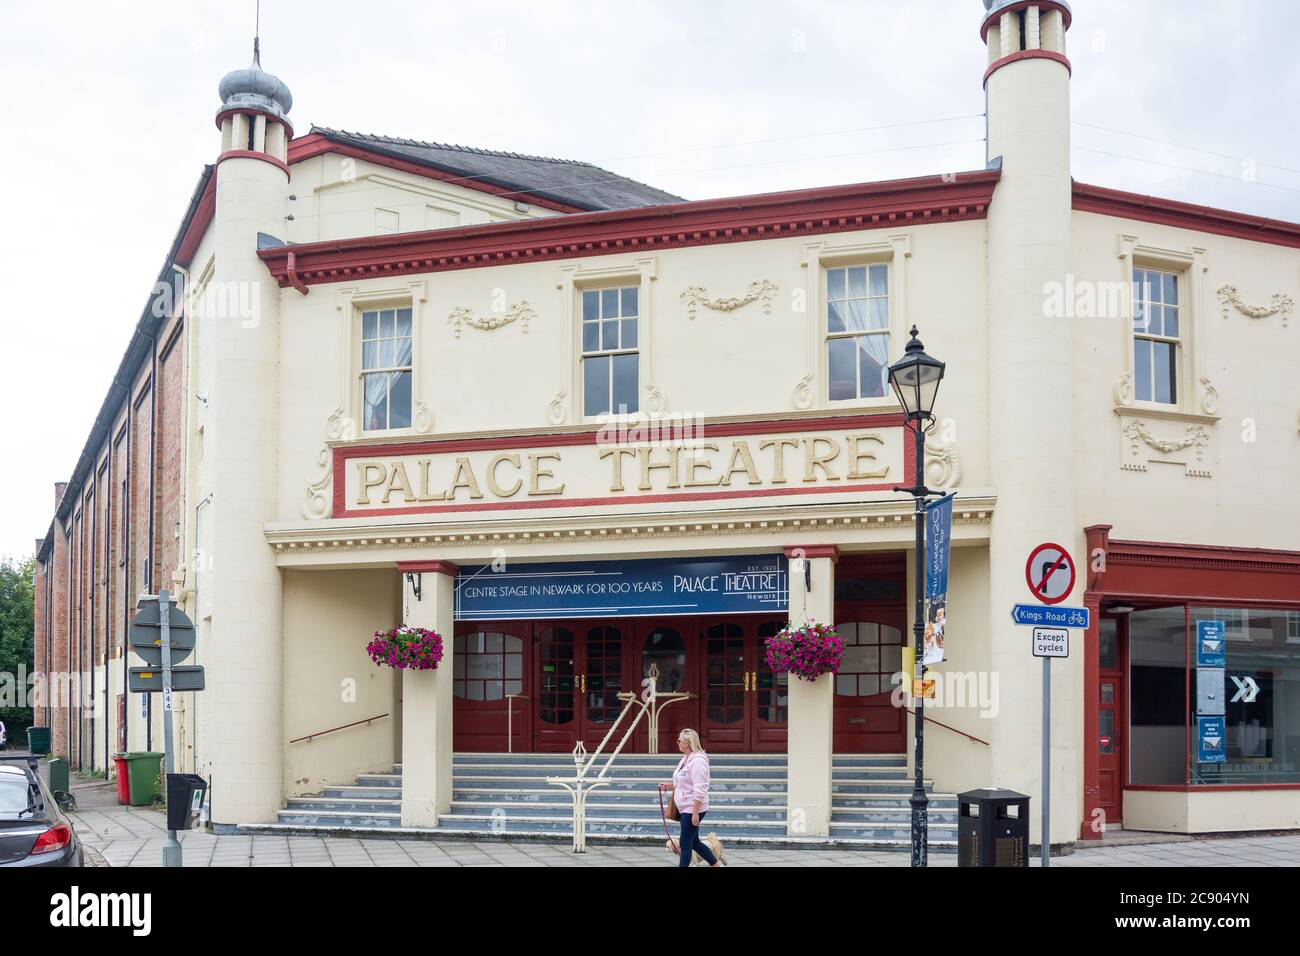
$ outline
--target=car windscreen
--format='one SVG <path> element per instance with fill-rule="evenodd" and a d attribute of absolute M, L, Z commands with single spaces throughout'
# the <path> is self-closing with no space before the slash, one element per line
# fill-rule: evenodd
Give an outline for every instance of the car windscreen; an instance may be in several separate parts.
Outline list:
<path fill-rule="evenodd" d="M 19 819 L 31 816 L 34 809 L 39 808 L 41 801 L 36 789 L 25 775 L 0 774 L 0 819 Z"/>

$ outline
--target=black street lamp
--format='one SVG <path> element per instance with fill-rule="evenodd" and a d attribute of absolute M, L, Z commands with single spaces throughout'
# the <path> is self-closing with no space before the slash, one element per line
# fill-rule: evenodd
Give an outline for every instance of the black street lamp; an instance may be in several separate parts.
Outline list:
<path fill-rule="evenodd" d="M 913 487 L 896 486 L 894 490 L 913 494 L 915 506 L 915 547 L 914 680 L 923 679 L 924 637 L 925 547 L 925 509 L 928 496 L 938 494 L 924 485 L 924 448 L 925 434 L 935 421 L 932 413 L 939 384 L 944 374 L 945 364 L 927 355 L 917 336 L 919 330 L 913 325 L 903 358 L 888 368 L 890 382 L 906 414 L 905 427 L 913 431 L 915 438 L 915 482 Z M 923 755 L 924 727 L 924 694 L 915 695 L 914 787 L 911 799 L 911 866 L 926 867 L 928 858 L 928 800 L 924 786 Z"/>

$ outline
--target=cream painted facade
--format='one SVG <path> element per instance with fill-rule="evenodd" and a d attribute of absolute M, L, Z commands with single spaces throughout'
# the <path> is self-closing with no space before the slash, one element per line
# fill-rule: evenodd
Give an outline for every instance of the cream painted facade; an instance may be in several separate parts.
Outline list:
<path fill-rule="evenodd" d="M 866 186 L 831 213 L 829 194 L 807 191 L 777 230 L 746 217 L 771 197 L 745 197 L 730 223 L 688 224 L 705 203 L 669 206 L 686 224 L 648 225 L 634 245 L 618 213 L 555 209 L 330 148 L 295 162 L 294 149 L 226 151 L 216 165 L 215 211 L 189 265 L 183 553 L 198 555 L 176 581 L 200 629 L 199 662 L 208 666 L 208 690 L 192 698 L 197 772 L 213 776 L 212 821 L 220 826 L 273 822 L 283 801 L 397 762 L 403 764 L 402 825 L 434 827 L 450 803 L 454 720 L 451 668 L 397 675 L 371 664 L 363 649 L 371 631 L 405 623 L 437 629 L 452 646 L 455 565 L 741 555 L 833 546 L 841 563 L 853 555 L 906 554 L 906 642 L 911 642 L 913 502 L 890 487 L 907 482 L 907 449 L 894 396 L 831 401 L 827 359 L 828 269 L 876 265 L 887 268 L 887 360 L 898 359 L 912 325 L 947 367 L 927 447 L 926 482 L 956 493 L 946 661 L 933 670 L 944 681 L 995 687 L 994 705 L 927 706 L 925 774 L 941 793 L 996 786 L 1040 795 L 1039 664 L 1010 606 L 1031 600 L 1023 568 L 1030 549 L 1046 540 L 1067 546 L 1081 571 L 1067 605 L 1084 606 L 1094 561 L 1085 528 L 1108 523 L 1120 539 L 1297 552 L 1300 508 L 1291 488 L 1300 469 L 1300 392 L 1291 373 L 1300 358 L 1300 327 L 1287 310 L 1252 318 L 1248 306 L 1300 296 L 1300 244 L 1248 225 L 1189 228 L 1187 217 L 1085 210 L 1069 170 L 1068 7 L 999 3 L 989 19 L 988 169 L 958 183 L 988 183 L 988 202 L 932 211 L 938 178 L 897 183 L 909 210 L 891 210 Z M 653 420 L 700 422 L 719 431 L 699 470 L 657 448 L 649 462 L 600 458 L 602 416 L 583 416 L 582 292 L 617 287 L 638 290 L 638 409 Z M 1092 682 L 1084 661 L 1093 626 L 1053 668 L 1052 843 L 1088 837 Z M 1199 791 L 1125 793 L 1126 827 L 1180 831 L 1294 827 L 1297 790 Z M 809 835 L 829 832 L 834 684 L 826 678 L 790 686 L 788 802 Z M 1145 402 L 1136 396 L 1130 280 L 1135 267 L 1177 274 L 1182 291 L 1175 402 Z M 370 432 L 363 426 L 362 313 L 391 307 L 412 310 L 411 427 Z M 809 592 L 791 575 L 790 618 L 834 619 L 837 560 L 815 550 Z M 759 442 L 789 439 L 786 475 Z M 583 235 L 489 230 L 559 228 L 570 218 L 589 230 Z M 309 741 L 299 739 L 382 714 L 388 717 Z M 420 599 L 398 564 L 419 567 Z M 455 232 L 460 251 L 427 251 L 447 237 Z M 1057 290 L 1075 315 L 1052 315 Z"/>

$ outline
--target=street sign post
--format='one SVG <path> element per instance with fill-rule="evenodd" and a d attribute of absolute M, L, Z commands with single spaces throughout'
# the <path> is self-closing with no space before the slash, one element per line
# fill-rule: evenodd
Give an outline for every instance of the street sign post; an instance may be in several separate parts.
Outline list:
<path fill-rule="evenodd" d="M 147 666 L 130 668 L 128 674 L 128 690 L 138 693 L 162 692 L 164 714 L 164 759 L 165 775 L 170 779 L 175 772 L 172 712 L 174 691 L 199 691 L 204 689 L 204 671 L 200 665 L 181 666 L 180 662 L 188 658 L 195 648 L 195 631 L 193 623 L 180 609 L 172 607 L 172 599 L 165 589 L 155 597 L 151 595 L 141 599 L 140 609 L 131 622 L 129 633 L 131 646 Z M 168 829 L 163 848 L 164 866 L 179 868 L 182 864 L 182 851 L 175 829 Z"/>
<path fill-rule="evenodd" d="M 1030 592 L 1041 604 L 1015 604 L 1010 614 L 1017 625 L 1032 626 L 1032 655 L 1042 659 L 1042 808 L 1040 847 L 1042 867 L 1050 867 L 1050 766 L 1051 744 L 1051 661 L 1054 657 L 1069 658 L 1069 629 L 1086 629 L 1091 621 L 1089 609 L 1058 606 L 1072 594 L 1076 580 L 1076 572 L 1073 560 L 1065 548 L 1049 542 L 1038 545 L 1029 554 L 1025 568 L 1026 579 Z"/>

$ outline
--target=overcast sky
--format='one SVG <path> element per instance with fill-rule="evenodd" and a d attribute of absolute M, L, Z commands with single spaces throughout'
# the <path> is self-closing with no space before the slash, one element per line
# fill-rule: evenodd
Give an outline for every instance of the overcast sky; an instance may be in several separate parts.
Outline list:
<path fill-rule="evenodd" d="M 984 161 L 980 0 L 859 0 L 855 2 L 574 2 L 458 3 L 385 0 L 263 0 L 262 65 L 286 81 L 295 96 L 291 117 L 300 135 L 312 125 L 587 160 L 691 199 L 982 168 Z M 204 164 L 218 155 L 217 84 L 223 73 L 250 62 L 254 0 L 107 3 L 0 0 L 0 210 L 0 275 L 5 293 L 0 398 L 5 423 L 0 474 L 0 556 L 26 557 L 49 526 L 55 481 L 69 477 Z M 1293 0 L 1075 0 L 1070 43 L 1075 178 L 1081 181 L 1300 221 L 1300 135 L 1294 117 L 1300 79 Z"/>

